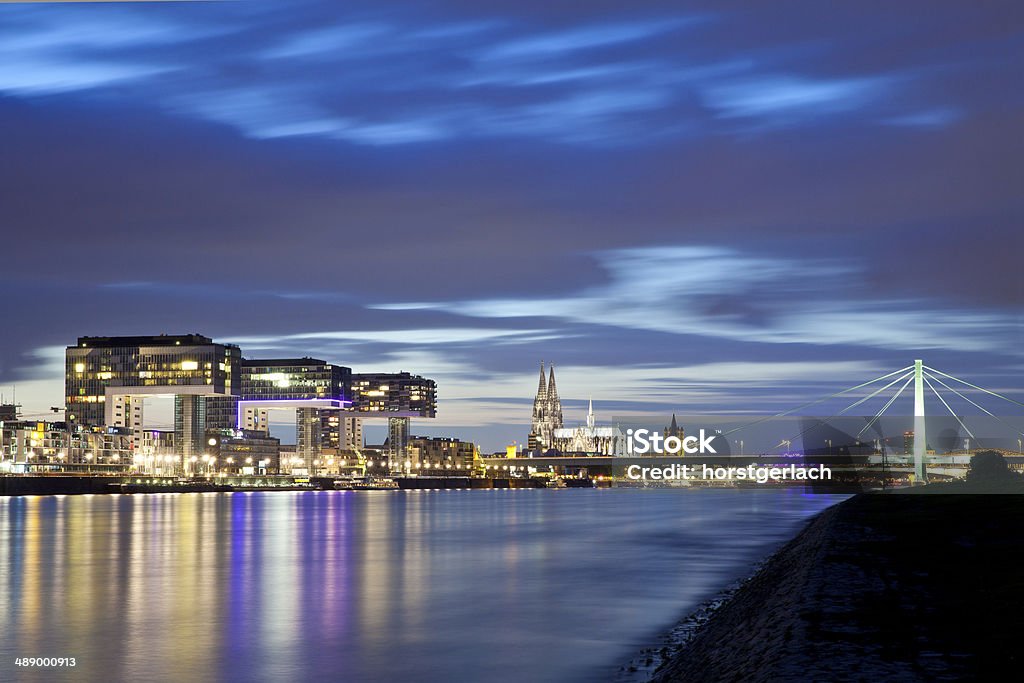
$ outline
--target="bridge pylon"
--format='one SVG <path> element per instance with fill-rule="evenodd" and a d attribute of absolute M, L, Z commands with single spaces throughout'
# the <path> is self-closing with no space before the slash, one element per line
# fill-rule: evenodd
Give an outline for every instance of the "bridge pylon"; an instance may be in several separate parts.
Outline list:
<path fill-rule="evenodd" d="M 914 431 L 913 448 L 915 480 L 918 484 L 927 482 L 925 460 L 927 442 L 924 398 L 923 361 L 919 359 L 914 361 Z"/>

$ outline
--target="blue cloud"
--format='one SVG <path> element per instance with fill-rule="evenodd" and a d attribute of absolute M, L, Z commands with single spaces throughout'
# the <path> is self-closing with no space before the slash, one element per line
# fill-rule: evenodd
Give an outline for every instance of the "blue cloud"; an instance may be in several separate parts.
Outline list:
<path fill-rule="evenodd" d="M 776 49 L 731 50 L 720 39 L 741 18 L 736 14 L 671 16 L 657 10 L 576 26 L 501 16 L 464 17 L 444 10 L 428 16 L 402 5 L 387 8 L 354 6 L 339 14 L 313 2 L 289 10 L 255 9 L 245 2 L 205 7 L 143 11 L 129 5 L 98 13 L 68 6 L 28 12 L 3 6 L 9 28 L 0 28 L 0 91 L 25 96 L 96 90 L 183 115 L 227 124 L 254 138 L 318 137 L 371 146 L 408 145 L 430 141 L 523 138 L 577 145 L 640 146 L 654 141 L 738 132 L 767 132 L 777 125 L 817 121 L 826 115 L 878 108 L 875 118 L 895 126 L 938 127 L 948 120 L 949 104 L 890 87 L 893 76 L 845 71 L 843 76 L 804 73 L 806 65 Z M 936 73 L 913 72 L 916 80 L 937 79 Z"/>
<path fill-rule="evenodd" d="M 386 45 L 392 37 L 393 28 L 387 24 L 376 22 L 356 22 L 352 23 L 314 29 L 289 36 L 279 44 L 263 51 L 262 55 L 265 59 L 272 60 L 323 56 L 337 58 L 344 56 L 347 51 L 354 50 L 363 51 L 374 46 Z"/>
<path fill-rule="evenodd" d="M 560 31 L 512 39 L 487 48 L 480 53 L 479 58 L 485 60 L 538 59 L 549 59 L 554 56 L 602 47 L 645 40 L 702 20 L 703 18 L 673 19 L 640 22 L 623 22 L 579 27 Z"/>
<path fill-rule="evenodd" d="M 936 349 L 1014 352 L 1018 317 L 1001 311 L 947 310 L 938 302 L 899 299 L 881 300 L 857 298 L 854 285 L 858 270 L 836 261 L 757 255 L 732 248 L 671 246 L 622 249 L 596 253 L 596 257 L 608 274 L 608 283 L 555 297 L 468 300 L 454 302 L 377 304 L 381 310 L 430 310 L 451 312 L 474 318 L 549 318 L 573 323 L 596 324 L 680 335 L 766 344 L 791 344 L 898 349 Z"/>
<path fill-rule="evenodd" d="M 825 114 L 859 109 L 875 102 L 884 95 L 891 82 L 890 77 L 871 77 L 839 79 L 812 79 L 795 76 L 769 76 L 711 86 L 705 90 L 705 98 L 709 106 L 725 117 L 772 118 L 814 118 Z"/>
<path fill-rule="evenodd" d="M 930 129 L 941 129 L 955 123 L 962 118 L 963 114 L 953 107 L 941 107 L 939 108 L 931 109 L 884 119 L 883 123 L 894 126 Z"/>

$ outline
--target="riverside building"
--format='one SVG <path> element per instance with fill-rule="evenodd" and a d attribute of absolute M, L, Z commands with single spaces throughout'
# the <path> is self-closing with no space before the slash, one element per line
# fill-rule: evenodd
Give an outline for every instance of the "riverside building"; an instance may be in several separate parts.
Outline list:
<path fill-rule="evenodd" d="M 554 365 L 550 365 L 549 372 L 546 378 L 544 364 L 541 362 L 538 388 L 533 405 L 531 425 L 527 446 L 530 452 L 543 454 L 549 452 L 610 456 L 623 455 L 626 450 L 626 436 L 617 426 L 597 426 L 593 409 L 593 400 L 589 402 L 586 424 L 575 427 L 565 427 L 562 407 L 556 384 Z"/>
<path fill-rule="evenodd" d="M 64 422 L 34 421 L 4 422 L 0 423 L 0 472 L 28 473 L 32 472 L 65 471 L 105 473 L 122 473 L 129 470 L 134 464 L 135 452 L 132 446 L 132 435 L 128 429 L 116 427 L 85 427 L 81 425 L 69 425 Z"/>
<path fill-rule="evenodd" d="M 353 374 L 351 369 L 311 357 L 260 359 L 243 359 L 237 345 L 217 343 L 199 334 L 160 336 L 80 337 L 77 344 L 66 348 L 65 400 L 68 425 L 86 427 L 110 427 L 127 430 L 131 441 L 130 450 L 153 459 L 170 444 L 178 471 L 187 471 L 190 463 L 207 454 L 207 431 L 238 430 L 269 435 L 271 409 L 295 410 L 296 456 L 302 459 L 301 467 L 312 470 L 322 454 L 341 456 L 362 447 L 362 419 L 387 418 L 392 461 L 399 462 L 407 452 L 410 417 L 436 417 L 436 382 L 409 372 Z M 162 395 L 174 397 L 174 437 L 155 443 L 145 428 L 145 399 Z"/>
<path fill-rule="evenodd" d="M 447 437 L 428 437 L 416 436 L 409 439 L 407 459 L 404 464 L 408 471 L 427 475 L 456 474 L 469 475 L 479 459 L 479 451 L 475 443 Z"/>
<path fill-rule="evenodd" d="M 386 417 L 388 421 L 388 435 L 386 453 L 391 471 L 397 473 L 403 471 L 404 463 L 407 458 L 410 438 L 410 417 L 436 417 L 436 383 L 432 380 L 406 372 L 394 373 L 362 373 L 352 375 L 352 389 L 353 411 L 362 416 L 373 417 Z"/>
<path fill-rule="evenodd" d="M 323 448 L 333 448 L 336 443 L 346 441 L 346 436 L 339 432 L 352 424 L 336 417 L 340 412 L 352 409 L 348 393 L 352 374 L 350 368 L 330 363 L 324 360 L 310 357 L 299 358 L 245 359 L 240 362 L 240 389 L 237 397 L 220 398 L 213 402 L 230 423 L 208 422 L 209 427 L 215 429 L 236 429 L 270 434 L 269 411 L 277 409 L 294 410 L 296 427 L 297 451 L 308 469 L 320 455 Z"/>
<path fill-rule="evenodd" d="M 592 399 L 589 403 L 586 425 L 573 428 L 558 428 L 553 431 L 553 448 L 562 453 L 576 453 L 590 455 L 613 456 L 626 455 L 626 435 L 616 426 L 596 426 Z"/>
<path fill-rule="evenodd" d="M 207 417 L 206 398 L 235 395 L 238 391 L 238 368 L 241 356 L 238 346 L 214 343 L 212 339 L 197 334 L 111 337 L 79 337 L 77 344 L 66 348 L 65 386 L 66 418 L 69 423 L 85 427 L 104 426 L 126 428 L 131 432 L 132 448 L 141 448 L 143 439 L 144 399 L 149 396 L 172 395 L 175 402 L 175 442 L 179 457 L 183 460 L 201 450 Z"/>

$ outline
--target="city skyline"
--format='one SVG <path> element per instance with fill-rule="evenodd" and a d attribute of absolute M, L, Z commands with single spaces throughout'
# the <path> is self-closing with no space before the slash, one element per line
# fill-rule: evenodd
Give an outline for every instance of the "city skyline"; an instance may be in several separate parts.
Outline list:
<path fill-rule="evenodd" d="M 438 418 L 413 423 L 413 432 L 457 435 L 494 450 L 528 435 L 538 361 L 555 362 L 567 424 L 582 423 L 591 395 L 601 421 L 616 415 L 782 408 L 920 358 L 1005 393 L 1021 397 L 1022 146 L 1021 9 L 1012 3 L 989 5 L 984 13 L 958 3 L 906 3 L 880 12 L 803 3 L 785 6 L 643 3 L 594 3 L 587 15 L 541 3 L 445 3 L 435 5 L 350 3 L 344 12 L 321 2 L 277 8 L 251 3 L 0 6 L 0 123 L 10 164 L 0 167 L 0 217 L 5 227 L 0 390 L 37 414 L 62 403 L 64 348 L 78 336 L 200 332 L 265 358 L 308 354 L 367 372 L 413 371 L 438 382 Z"/>

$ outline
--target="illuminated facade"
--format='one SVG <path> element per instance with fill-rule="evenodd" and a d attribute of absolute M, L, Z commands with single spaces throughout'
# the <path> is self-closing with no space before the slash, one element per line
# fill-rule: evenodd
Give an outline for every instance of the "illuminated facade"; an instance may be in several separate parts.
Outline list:
<path fill-rule="evenodd" d="M 386 453 L 392 473 L 401 472 L 407 456 L 410 437 L 410 417 L 436 417 L 436 383 L 432 380 L 406 372 L 396 373 L 365 373 L 352 375 L 352 411 L 368 417 L 388 417 L 388 436 Z"/>
<path fill-rule="evenodd" d="M 408 468 L 410 472 L 417 471 L 422 474 L 435 474 L 439 472 L 469 474 L 479 456 L 479 451 L 474 443 L 453 438 L 413 436 L 408 442 L 407 455 Z"/>
<path fill-rule="evenodd" d="M 362 419 L 358 417 L 353 417 L 350 413 L 335 411 L 323 411 L 321 415 L 322 424 L 321 429 L 323 449 L 334 449 L 338 451 L 353 451 L 362 447 L 363 443 Z"/>
<path fill-rule="evenodd" d="M 246 359 L 241 362 L 241 397 L 247 400 L 285 400 L 327 398 L 346 400 L 348 386 L 352 376 L 351 369 L 314 358 L 305 357 L 289 359 Z"/>
<path fill-rule="evenodd" d="M 544 362 L 541 362 L 538 390 L 534 401 L 530 432 L 528 440 L 528 448 L 532 451 L 543 451 L 554 447 L 554 431 L 563 427 L 563 418 L 561 405 L 555 381 L 554 367 L 551 363 L 549 379 L 545 382 Z"/>
<path fill-rule="evenodd" d="M 208 400 L 207 413 L 207 426 L 211 429 L 242 428 L 255 431 L 270 431 L 267 411 L 250 404 L 239 412 L 239 401 L 285 402 L 319 399 L 346 400 L 352 371 L 348 368 L 328 363 L 318 359 L 305 357 L 289 359 L 245 359 L 240 362 L 240 388 L 236 396 Z"/>
<path fill-rule="evenodd" d="M 617 426 L 597 427 L 593 409 L 593 402 L 590 400 L 586 425 L 574 428 L 558 428 L 553 431 L 553 447 L 561 453 L 577 453 L 589 455 L 612 456 L 626 455 L 626 436 Z M 675 421 L 673 417 L 673 426 Z"/>
<path fill-rule="evenodd" d="M 147 396 L 173 395 L 175 400 L 175 443 L 182 460 L 198 451 L 206 425 L 206 399 L 212 396 L 229 396 L 237 393 L 240 351 L 237 346 L 214 343 L 210 338 L 197 334 L 113 337 L 79 337 L 76 345 L 66 348 L 65 384 L 66 416 L 69 423 L 87 427 L 96 426 L 123 427 L 130 430 L 133 449 L 140 450 L 143 440 L 144 401 Z"/>
<path fill-rule="evenodd" d="M 221 403 L 233 403 L 235 416 L 233 427 L 253 431 L 269 433 L 268 408 L 284 408 L 295 411 L 297 448 L 309 468 L 324 448 L 334 448 L 351 440 L 344 430 L 351 424 L 340 418 L 337 413 L 350 407 L 349 390 L 352 375 L 351 369 L 311 357 L 275 359 L 246 359 L 241 362 L 241 388 L 239 399 L 221 399 Z M 223 409 L 224 414 L 231 414 L 231 410 Z"/>
<path fill-rule="evenodd" d="M 77 345 L 66 348 L 65 386 L 67 420 L 89 426 L 112 424 L 116 407 L 110 396 L 143 396 L 152 394 L 199 395 L 233 394 L 237 392 L 237 372 L 241 354 L 237 346 L 214 343 L 210 338 L 195 334 L 122 337 L 79 337 Z"/>
<path fill-rule="evenodd" d="M 216 429 L 206 431 L 206 454 L 215 459 L 216 471 L 240 474 L 264 474 L 278 471 L 280 459 L 280 440 L 262 431 Z"/>
<path fill-rule="evenodd" d="M 405 416 L 415 416 L 432 418 L 436 416 L 436 383 L 432 380 L 405 372 L 399 373 L 369 373 L 353 374 L 351 380 L 352 411 L 363 413 L 380 413 Z"/>
<path fill-rule="evenodd" d="M 82 427 L 61 422 L 31 421 L 4 422 L 0 430 L 0 471 L 7 472 L 70 471 L 119 473 L 127 471 L 133 465 L 134 453 L 131 433 L 125 428 Z"/>
<path fill-rule="evenodd" d="M 309 467 L 324 448 L 339 453 L 362 447 L 362 417 L 388 418 L 398 452 L 405 453 L 409 417 L 434 417 L 436 413 L 435 381 L 405 372 L 401 373 L 352 375 L 351 369 L 311 357 L 243 360 L 238 346 L 214 343 L 211 338 L 193 334 L 121 337 L 80 337 L 76 345 L 67 347 L 65 380 L 67 420 L 73 425 L 127 428 L 136 454 L 154 447 L 145 441 L 144 404 L 147 397 L 161 394 L 174 396 L 175 431 L 173 442 L 180 466 L 204 455 L 207 430 L 243 430 L 270 434 L 269 410 L 286 409 L 295 410 L 297 450 Z"/>

